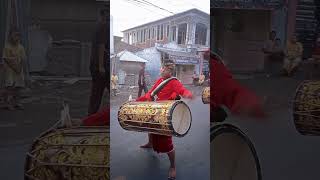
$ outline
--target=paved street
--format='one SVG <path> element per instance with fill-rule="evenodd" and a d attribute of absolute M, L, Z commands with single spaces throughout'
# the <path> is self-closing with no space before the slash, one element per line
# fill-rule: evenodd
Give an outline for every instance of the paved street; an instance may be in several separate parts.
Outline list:
<path fill-rule="evenodd" d="M 283 78 L 268 79 L 262 78 L 254 78 L 256 79 L 241 80 L 241 82 L 256 91 L 258 94 L 267 98 L 267 112 L 271 115 L 264 123 L 257 120 L 230 118 L 226 122 L 237 126 L 248 135 L 253 142 L 257 151 L 259 157 L 262 170 L 262 176 L 264 180 L 278 179 L 302 180 L 300 179 L 312 180 L 319 179 L 318 167 L 319 167 L 320 156 L 318 152 L 320 151 L 320 137 L 301 136 L 295 129 L 292 113 L 292 102 L 296 88 L 301 81 L 297 79 Z"/>
<path fill-rule="evenodd" d="M 120 126 L 117 119 L 117 113 L 119 105 L 115 106 L 112 106 L 111 113 L 111 173 L 112 179 L 119 176 L 124 176 L 128 180 L 166 180 L 168 176 L 169 161 L 166 154 L 158 154 L 150 150 L 139 149 L 139 146 L 147 142 L 147 135 L 148 134 L 123 130 Z M 209 158 L 210 154 L 209 147 L 209 106 L 202 103 L 200 96 L 201 88 L 196 88 L 192 91 L 199 96 L 194 101 L 184 100 L 189 106 L 192 112 L 192 117 L 193 119 L 192 126 L 189 132 L 185 137 L 179 138 L 174 138 L 174 142 L 176 150 L 177 176 L 177 179 L 188 180 L 200 179 L 202 180 L 209 179 L 209 169 L 210 165 Z M 134 95 L 137 92 L 133 91 Z"/>
<path fill-rule="evenodd" d="M 269 78 L 245 76 L 239 76 L 240 82 L 254 90 L 261 96 L 266 98 L 266 109 L 271 116 L 264 123 L 258 120 L 230 118 L 226 122 L 240 127 L 249 137 L 253 142 L 258 154 L 262 169 L 263 179 L 282 179 L 299 180 L 304 179 L 309 180 L 318 179 L 318 168 L 320 145 L 320 137 L 301 136 L 295 129 L 292 116 L 292 100 L 297 86 L 302 80 L 286 78 Z M 1 108 L 0 113 L 0 143 L 0 179 L 18 180 L 23 179 L 23 172 L 25 155 L 33 139 L 53 124 L 58 120 L 61 106 L 61 99 L 57 98 L 57 94 L 69 100 L 71 107 L 71 116 L 76 117 L 82 117 L 86 114 L 90 83 L 81 81 L 71 85 L 56 83 L 49 83 L 38 86 L 32 90 L 31 96 L 24 98 L 26 110 L 10 112 Z M 112 177 L 125 176 L 127 180 L 160 179 L 167 179 L 167 171 L 169 164 L 165 155 L 159 155 L 150 151 L 143 150 L 138 147 L 146 141 L 146 134 L 126 131 L 119 126 L 116 115 L 119 106 L 127 99 L 130 94 L 136 95 L 136 88 L 131 90 L 121 91 L 119 97 L 112 97 L 111 124 L 111 165 Z M 186 101 L 191 108 L 193 117 L 192 127 L 188 135 L 182 138 L 175 138 L 174 140 L 177 151 L 177 163 L 178 179 L 209 179 L 209 124 L 207 120 L 209 115 L 209 109 L 207 105 L 203 105 L 199 96 L 202 89 L 193 89 L 198 96 L 196 100 L 190 102 Z"/>
<path fill-rule="evenodd" d="M 25 159 L 25 155 L 28 151 L 33 140 L 35 138 L 54 124 L 60 118 L 60 114 L 62 99 L 67 100 L 70 105 L 70 113 L 72 117 L 77 118 L 83 117 L 87 114 L 88 99 L 90 91 L 90 81 L 80 81 L 73 84 L 67 84 L 60 81 L 41 81 L 34 83 L 32 90 L 25 95 L 27 96 L 23 99 L 25 110 L 21 111 L 9 111 L 4 109 L 0 109 L 0 169 L 0 180 L 22 180 L 23 176 Z"/>

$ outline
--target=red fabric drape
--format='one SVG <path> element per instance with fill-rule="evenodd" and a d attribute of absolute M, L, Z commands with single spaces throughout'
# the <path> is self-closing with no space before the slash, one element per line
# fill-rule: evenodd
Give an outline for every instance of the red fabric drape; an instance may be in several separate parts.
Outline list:
<path fill-rule="evenodd" d="M 110 124 L 110 109 L 109 107 L 105 107 L 98 111 L 98 112 L 87 117 L 82 120 L 84 126 L 109 126 Z"/>

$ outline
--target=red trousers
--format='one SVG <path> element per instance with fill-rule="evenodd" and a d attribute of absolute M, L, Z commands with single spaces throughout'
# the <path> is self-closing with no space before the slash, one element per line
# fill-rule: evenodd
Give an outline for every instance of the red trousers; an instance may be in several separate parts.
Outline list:
<path fill-rule="evenodd" d="M 151 134 L 152 142 L 154 151 L 158 152 L 159 153 L 167 153 L 171 152 L 174 148 L 172 138 L 171 136 L 165 136 L 153 134 Z"/>

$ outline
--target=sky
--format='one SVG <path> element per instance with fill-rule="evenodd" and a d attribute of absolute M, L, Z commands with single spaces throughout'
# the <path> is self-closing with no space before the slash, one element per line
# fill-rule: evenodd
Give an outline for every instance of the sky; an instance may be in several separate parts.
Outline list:
<path fill-rule="evenodd" d="M 121 31 L 156 20 L 161 19 L 165 17 L 172 16 L 173 14 L 155 7 L 151 5 L 144 5 L 133 3 L 137 1 L 143 2 L 143 0 L 110 0 L 110 8 L 111 8 L 110 12 L 113 19 L 113 34 L 116 36 L 123 36 Z M 210 0 L 150 0 L 144 0 L 151 3 L 169 11 L 175 13 L 179 13 L 191 9 L 195 8 L 200 10 L 206 13 L 210 14 Z"/>

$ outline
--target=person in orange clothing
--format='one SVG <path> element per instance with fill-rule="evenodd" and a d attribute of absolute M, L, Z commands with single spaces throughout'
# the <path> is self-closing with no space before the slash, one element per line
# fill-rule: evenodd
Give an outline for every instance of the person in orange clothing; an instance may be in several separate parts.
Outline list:
<path fill-rule="evenodd" d="M 193 96 L 191 92 L 185 88 L 179 80 L 173 79 L 167 84 L 157 93 L 157 97 L 152 97 L 152 93 L 158 86 L 162 82 L 171 77 L 174 72 L 174 62 L 171 60 L 166 60 L 162 69 L 161 70 L 161 78 L 158 79 L 150 90 L 143 96 L 139 97 L 136 101 L 152 101 L 175 100 L 180 95 L 183 97 L 191 99 Z M 170 161 L 169 175 L 168 179 L 175 179 L 176 175 L 175 158 L 175 152 L 171 136 L 166 136 L 151 134 L 148 135 L 148 142 L 140 148 L 153 148 L 155 152 L 162 153 L 167 153 Z"/>
<path fill-rule="evenodd" d="M 212 54 L 210 63 L 211 75 L 210 87 L 211 93 L 210 100 L 210 104 L 212 115 L 211 121 L 223 121 L 227 116 L 226 112 L 224 111 L 223 106 L 227 107 L 233 114 L 238 115 L 247 115 L 257 117 L 266 117 L 262 107 L 262 102 L 257 95 L 248 89 L 242 86 L 236 81 L 233 79 L 232 75 L 225 66 L 219 56 Z"/>

